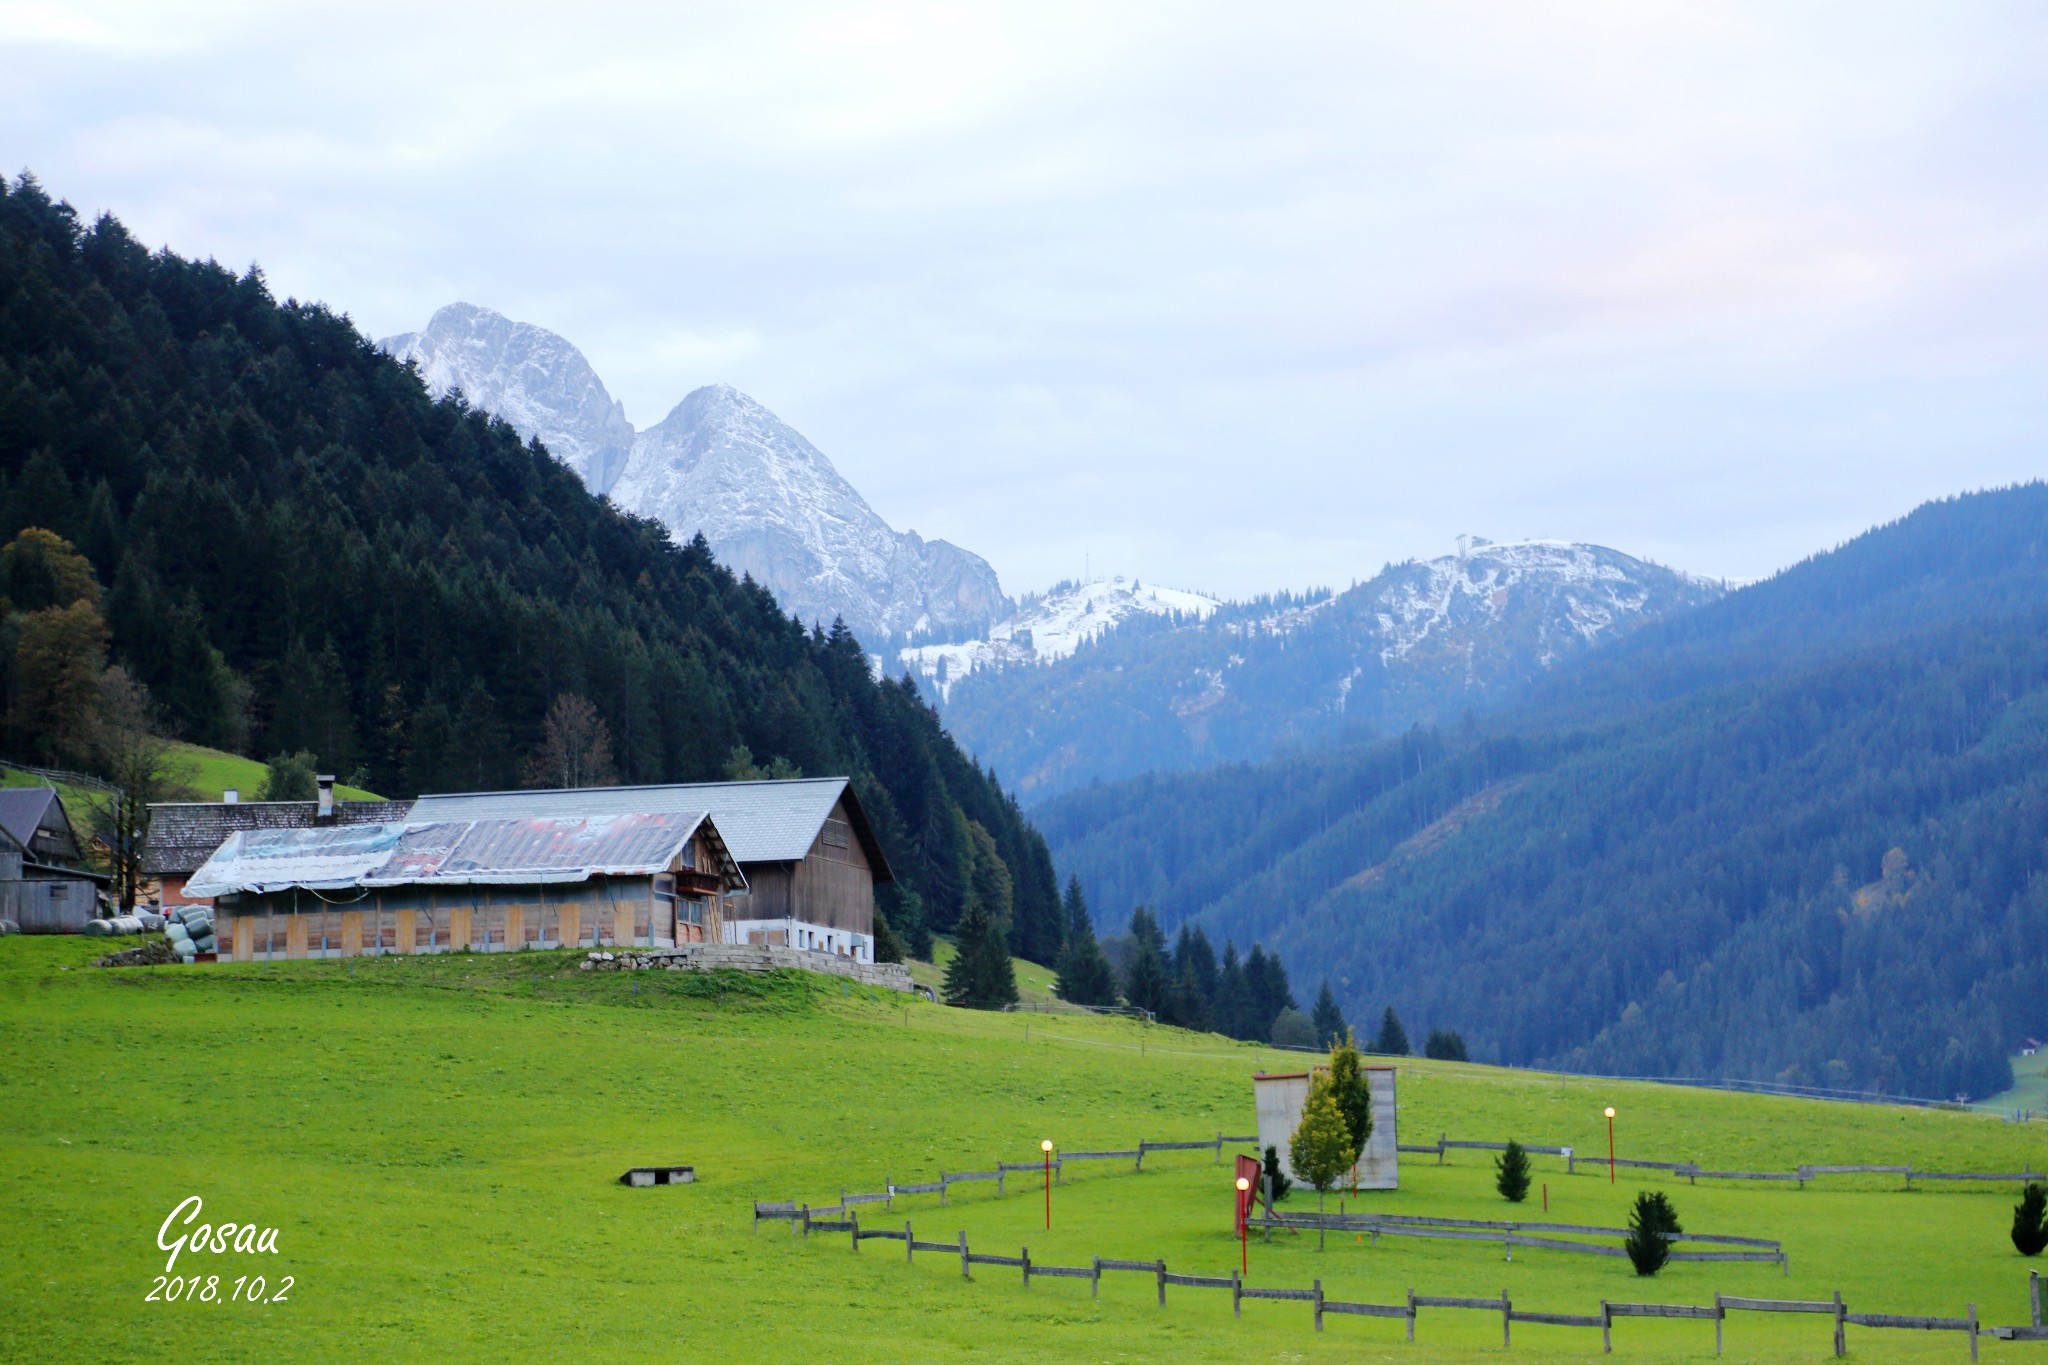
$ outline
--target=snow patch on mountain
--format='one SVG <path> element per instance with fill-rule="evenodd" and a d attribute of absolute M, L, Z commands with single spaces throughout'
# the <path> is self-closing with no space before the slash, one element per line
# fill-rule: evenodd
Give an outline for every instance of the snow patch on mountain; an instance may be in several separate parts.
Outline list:
<path fill-rule="evenodd" d="M 903 648 L 898 655 L 904 667 L 929 679 L 944 700 L 957 680 L 980 668 L 1054 662 L 1072 655 L 1085 644 L 1135 616 L 1178 615 L 1193 621 L 1206 620 L 1222 603 L 1202 594 L 1144 584 L 1119 575 L 1083 584 L 1064 584 L 1042 597 L 1026 601 L 1015 613 L 991 628 L 986 638 L 957 643 L 927 644 Z"/>

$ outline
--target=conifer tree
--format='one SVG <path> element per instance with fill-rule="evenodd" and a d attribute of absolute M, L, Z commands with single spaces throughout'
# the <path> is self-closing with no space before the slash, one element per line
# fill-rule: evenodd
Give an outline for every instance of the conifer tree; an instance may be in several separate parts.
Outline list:
<path fill-rule="evenodd" d="M 1662 1190 L 1639 1193 L 1631 1211 L 1624 1248 L 1638 1276 L 1654 1276 L 1667 1261 L 1670 1251 L 1670 1238 L 1682 1232 L 1675 1210 Z"/>
<path fill-rule="evenodd" d="M 1469 1060 L 1465 1043 L 1460 1034 L 1454 1031 L 1432 1029 L 1426 1039 L 1424 1053 L 1425 1057 L 1437 1060 L 1464 1061 Z"/>
<path fill-rule="evenodd" d="M 2020 1203 L 2015 1206 L 2010 1236 L 2014 1246 L 2023 1256 L 2034 1257 L 2048 1249 L 2048 1187 L 2039 1182 L 2030 1182 L 2025 1186 Z"/>
<path fill-rule="evenodd" d="M 1136 946 L 1123 983 L 1123 995 L 1130 1004 L 1159 1016 L 1167 1013 L 1169 988 L 1165 959 L 1159 948 L 1159 938 L 1156 926 L 1142 906 L 1133 912 L 1129 935 Z"/>
<path fill-rule="evenodd" d="M 1410 1054 L 1410 1045 L 1404 1029 L 1393 1007 L 1389 1005 L 1385 1010 L 1380 1030 L 1373 1044 L 1373 1051 L 1385 1055 L 1405 1056 Z"/>
<path fill-rule="evenodd" d="M 1344 1038 L 1348 1031 L 1343 1015 L 1334 998 L 1328 978 L 1324 977 L 1311 1016 L 1315 1031 L 1318 1045 L 1335 1047 Z"/>
<path fill-rule="evenodd" d="M 1213 1008 L 1215 1027 L 1227 1036 L 1243 1039 L 1251 1036 L 1246 1025 L 1247 1008 L 1243 969 L 1233 942 L 1227 942 L 1218 974 L 1218 983 Z"/>
<path fill-rule="evenodd" d="M 1526 1198 L 1531 1182 L 1531 1168 L 1527 1153 L 1517 1141 L 1511 1138 L 1500 1156 L 1496 1158 L 1496 1190 L 1508 1202 L 1520 1203 Z"/>
<path fill-rule="evenodd" d="M 1005 933 L 978 899 L 971 901 L 958 926 L 955 956 L 946 971 L 943 990 L 947 1002 L 979 1009 L 999 1009 L 1018 1000 L 1014 971 Z"/>
<path fill-rule="evenodd" d="M 1292 1189 L 1293 1182 L 1283 1169 L 1275 1145 L 1270 1144 L 1265 1147 L 1264 1162 L 1264 1179 L 1270 1202 L 1276 1203 L 1286 1197 Z"/>
<path fill-rule="evenodd" d="M 1055 993 L 1062 999 L 1078 1005 L 1109 1006 L 1117 1002 L 1117 988 L 1114 973 L 1095 935 L 1090 914 L 1077 878 L 1070 877 L 1064 901 L 1066 919 L 1065 938 L 1057 966 Z"/>
<path fill-rule="evenodd" d="M 1349 1169 L 1354 1168 L 1362 1156 L 1373 1130 L 1369 1076 L 1365 1072 L 1363 1058 L 1350 1031 L 1346 1029 L 1331 1044 L 1329 1068 L 1332 1094 L 1353 1139 L 1353 1151 Z"/>

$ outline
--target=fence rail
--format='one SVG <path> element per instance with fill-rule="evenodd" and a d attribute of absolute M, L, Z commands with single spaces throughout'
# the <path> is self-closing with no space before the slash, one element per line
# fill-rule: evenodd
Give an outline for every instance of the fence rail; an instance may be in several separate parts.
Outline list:
<path fill-rule="evenodd" d="M 2020 1183 L 2048 1179 L 2048 1175 L 2032 1171 L 2030 1166 L 2019 1172 L 1945 1172 L 1920 1170 L 1909 1164 L 1819 1163 L 1801 1164 L 1791 1171 L 1773 1172 L 1706 1169 L 1698 1161 L 1669 1161 L 1581 1154 L 1570 1145 L 1520 1144 L 1524 1153 L 1561 1157 L 1566 1163 L 1566 1174 L 1574 1174 L 1581 1164 L 1595 1169 L 1620 1168 L 1669 1172 L 1696 1184 L 1698 1179 L 1796 1182 L 1801 1186 L 1821 1176 L 1859 1174 L 1891 1174 L 1900 1176 L 1909 1190 L 1915 1181 L 1942 1181 Z M 1441 1165 L 1447 1153 L 1458 1150 L 1502 1151 L 1507 1143 L 1453 1139 L 1443 1134 L 1434 1144 L 1397 1144 L 1398 1152 L 1434 1156 Z"/>
<path fill-rule="evenodd" d="M 909 1220 L 900 1229 L 860 1228 L 857 1215 L 828 1220 L 814 1217 L 812 1209 L 786 1201 L 755 1201 L 755 1219 L 787 1217 L 794 1207 L 802 1233 L 848 1231 L 854 1252 L 864 1241 L 878 1239 L 902 1241 L 908 1262 L 921 1250 L 959 1257 L 962 1276 L 971 1279 L 975 1265 L 1020 1269 L 1026 1288 L 1034 1278 L 1088 1279 L 1095 1296 L 1103 1273 L 1122 1271 L 1153 1276 L 1160 1306 L 1166 1306 L 1168 1287 L 1231 1291 L 1234 1313 L 1240 1316 L 1245 1299 L 1312 1303 L 1314 1330 L 1322 1331 L 1325 1314 L 1405 1319 L 1408 1339 L 1413 1342 L 1421 1309 L 1500 1313 L 1504 1346 L 1511 1346 L 1514 1323 L 1602 1331 L 1603 1350 L 1611 1352 L 1614 1320 L 1633 1318 L 1713 1320 L 1719 1356 L 1729 1313 L 1756 1312 L 1826 1316 L 1832 1319 L 1836 1357 L 1846 1354 L 1846 1329 L 1952 1331 L 1968 1335 L 1972 1361 L 1976 1361 L 1980 1334 L 2016 1341 L 2048 1340 L 2048 1328 L 2040 1323 L 2039 1274 L 2031 1272 L 2029 1286 L 2036 1321 L 2029 1326 L 1984 1327 L 1972 1302 L 1960 1318 L 1849 1311 L 1839 1291 L 1828 1301 L 1762 1298 L 1716 1294 L 1712 1306 L 1601 1301 L 1598 1314 L 1516 1309 L 1506 1290 L 1497 1298 L 1417 1294 L 1410 1288 L 1404 1304 L 1385 1305 L 1326 1299 L 1320 1279 L 1308 1288 L 1245 1284 L 1241 1275 L 1197 1275 L 1170 1271 L 1164 1258 L 1148 1261 L 1095 1257 L 1089 1267 L 1033 1264 L 1027 1246 L 1017 1256 L 972 1251 L 964 1230 L 955 1243 L 918 1240 Z M 1695 1253 L 1716 1259 L 1754 1253 Z"/>

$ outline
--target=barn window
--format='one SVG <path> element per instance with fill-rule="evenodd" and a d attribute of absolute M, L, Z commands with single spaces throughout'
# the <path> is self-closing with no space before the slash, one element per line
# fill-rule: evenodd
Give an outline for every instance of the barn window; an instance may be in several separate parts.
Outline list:
<path fill-rule="evenodd" d="M 827 819 L 824 823 L 822 840 L 824 845 L 831 848 L 846 849 L 850 841 L 850 827 L 846 822 L 835 819 Z"/>

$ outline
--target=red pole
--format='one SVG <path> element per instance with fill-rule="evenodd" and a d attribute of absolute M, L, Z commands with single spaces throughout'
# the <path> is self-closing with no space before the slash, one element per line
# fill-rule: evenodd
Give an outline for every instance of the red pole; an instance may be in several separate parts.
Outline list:
<path fill-rule="evenodd" d="M 1610 1151 L 1610 1184 L 1615 1183 L 1615 1152 L 1613 1126 L 1613 1115 L 1611 1111 L 1607 1114 L 1607 1121 Z"/>
<path fill-rule="evenodd" d="M 1045 1165 L 1045 1229 L 1050 1230 L 1050 1149 L 1048 1148 L 1044 1151 Z"/>
<path fill-rule="evenodd" d="M 1239 1224 L 1241 1248 L 1241 1274 L 1248 1274 L 1248 1211 L 1246 1207 L 1250 1199 L 1250 1191 L 1240 1191 L 1238 1196 L 1239 1208 Z"/>

